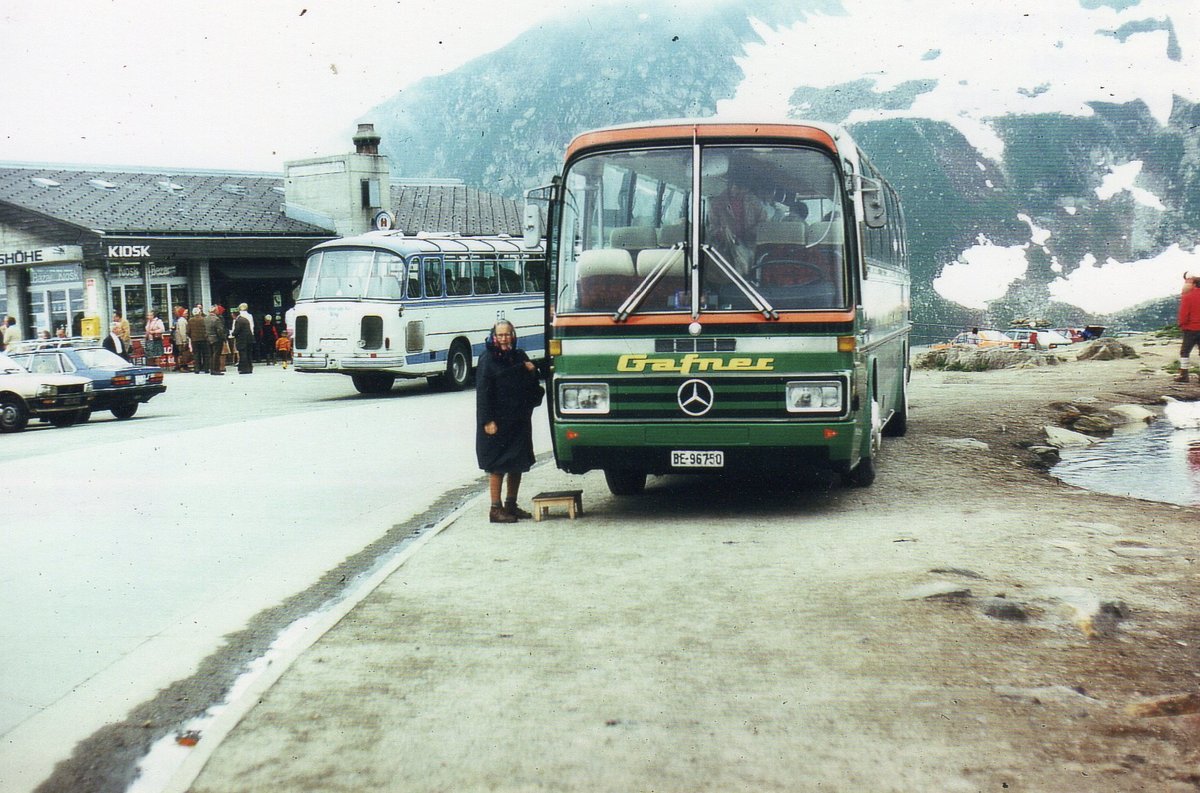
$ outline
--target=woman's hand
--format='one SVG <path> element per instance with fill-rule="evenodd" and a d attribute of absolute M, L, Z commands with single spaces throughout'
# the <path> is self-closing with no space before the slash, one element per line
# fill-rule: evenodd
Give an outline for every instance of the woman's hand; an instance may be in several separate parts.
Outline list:
<path fill-rule="evenodd" d="M 491 435 L 495 435 L 498 429 L 495 421 L 490 421 L 483 426 L 484 433 L 490 436 Z"/>
<path fill-rule="evenodd" d="M 536 370 L 535 364 L 531 361 L 526 360 L 524 363 L 526 370 L 532 372 Z"/>

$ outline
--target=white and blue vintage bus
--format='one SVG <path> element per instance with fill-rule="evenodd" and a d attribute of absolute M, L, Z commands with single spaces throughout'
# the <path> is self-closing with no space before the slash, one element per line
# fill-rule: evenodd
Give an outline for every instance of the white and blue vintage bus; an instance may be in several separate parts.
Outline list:
<path fill-rule="evenodd" d="M 462 389 L 469 383 L 473 366 L 493 324 L 503 318 L 515 324 L 520 346 L 535 360 L 544 357 L 545 258 L 541 247 L 529 248 L 509 236 L 466 237 L 450 234 L 421 234 L 413 236 L 381 231 L 329 241 L 310 250 L 296 305 L 293 362 L 299 372 L 329 372 L 349 375 L 360 393 L 382 393 L 390 390 L 396 378 L 424 377 L 451 390 Z"/>

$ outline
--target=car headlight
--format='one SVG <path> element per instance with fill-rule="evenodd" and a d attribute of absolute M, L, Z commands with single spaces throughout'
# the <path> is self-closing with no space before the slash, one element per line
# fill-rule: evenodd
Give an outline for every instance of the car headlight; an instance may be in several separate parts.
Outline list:
<path fill-rule="evenodd" d="M 786 405 L 789 413 L 818 413 L 841 412 L 843 404 L 843 387 L 841 381 L 795 381 L 786 383 Z"/>
<path fill-rule="evenodd" d="M 608 384 L 602 383 L 561 383 L 558 390 L 558 407 L 560 412 L 566 414 L 608 414 L 610 405 Z"/>
<path fill-rule="evenodd" d="M 57 394 L 57 386 L 50 384 L 42 384 L 38 386 L 37 397 L 55 397 Z"/>
<path fill-rule="evenodd" d="M 85 393 L 94 392 L 94 385 L 92 381 L 89 381 L 84 384 L 83 390 Z"/>

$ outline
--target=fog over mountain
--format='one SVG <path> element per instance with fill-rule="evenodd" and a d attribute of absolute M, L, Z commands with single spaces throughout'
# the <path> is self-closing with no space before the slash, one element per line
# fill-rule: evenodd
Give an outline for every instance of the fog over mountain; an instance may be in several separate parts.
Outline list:
<path fill-rule="evenodd" d="M 448 74 L 418 82 L 361 117 L 375 123 L 398 176 L 460 177 L 469 184 L 512 195 L 547 181 L 559 167 L 566 142 L 583 129 L 653 118 L 700 117 L 791 117 L 843 122 L 901 193 L 908 217 L 913 261 L 915 319 L 931 337 L 943 334 L 937 325 L 1004 325 L 1015 317 L 1041 316 L 1056 323 L 1095 321 L 1124 326 L 1158 326 L 1171 319 L 1183 270 L 1200 270 L 1200 10 L 1194 0 L 1058 0 L 1031 7 L 994 0 L 957 5 L 849 0 L 751 0 L 686 8 L 663 2 L 594 7 L 531 30 L 507 46 Z"/>

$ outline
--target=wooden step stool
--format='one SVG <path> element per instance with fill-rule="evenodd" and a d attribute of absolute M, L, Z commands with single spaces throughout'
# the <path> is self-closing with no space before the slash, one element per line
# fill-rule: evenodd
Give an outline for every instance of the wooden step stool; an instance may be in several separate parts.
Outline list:
<path fill-rule="evenodd" d="M 582 515 L 583 511 L 582 504 L 582 490 L 569 490 L 563 491 L 542 492 L 533 497 L 533 514 L 535 521 L 540 521 L 548 512 L 551 506 L 563 506 L 567 508 L 569 517 L 573 520 L 578 515 Z"/>

